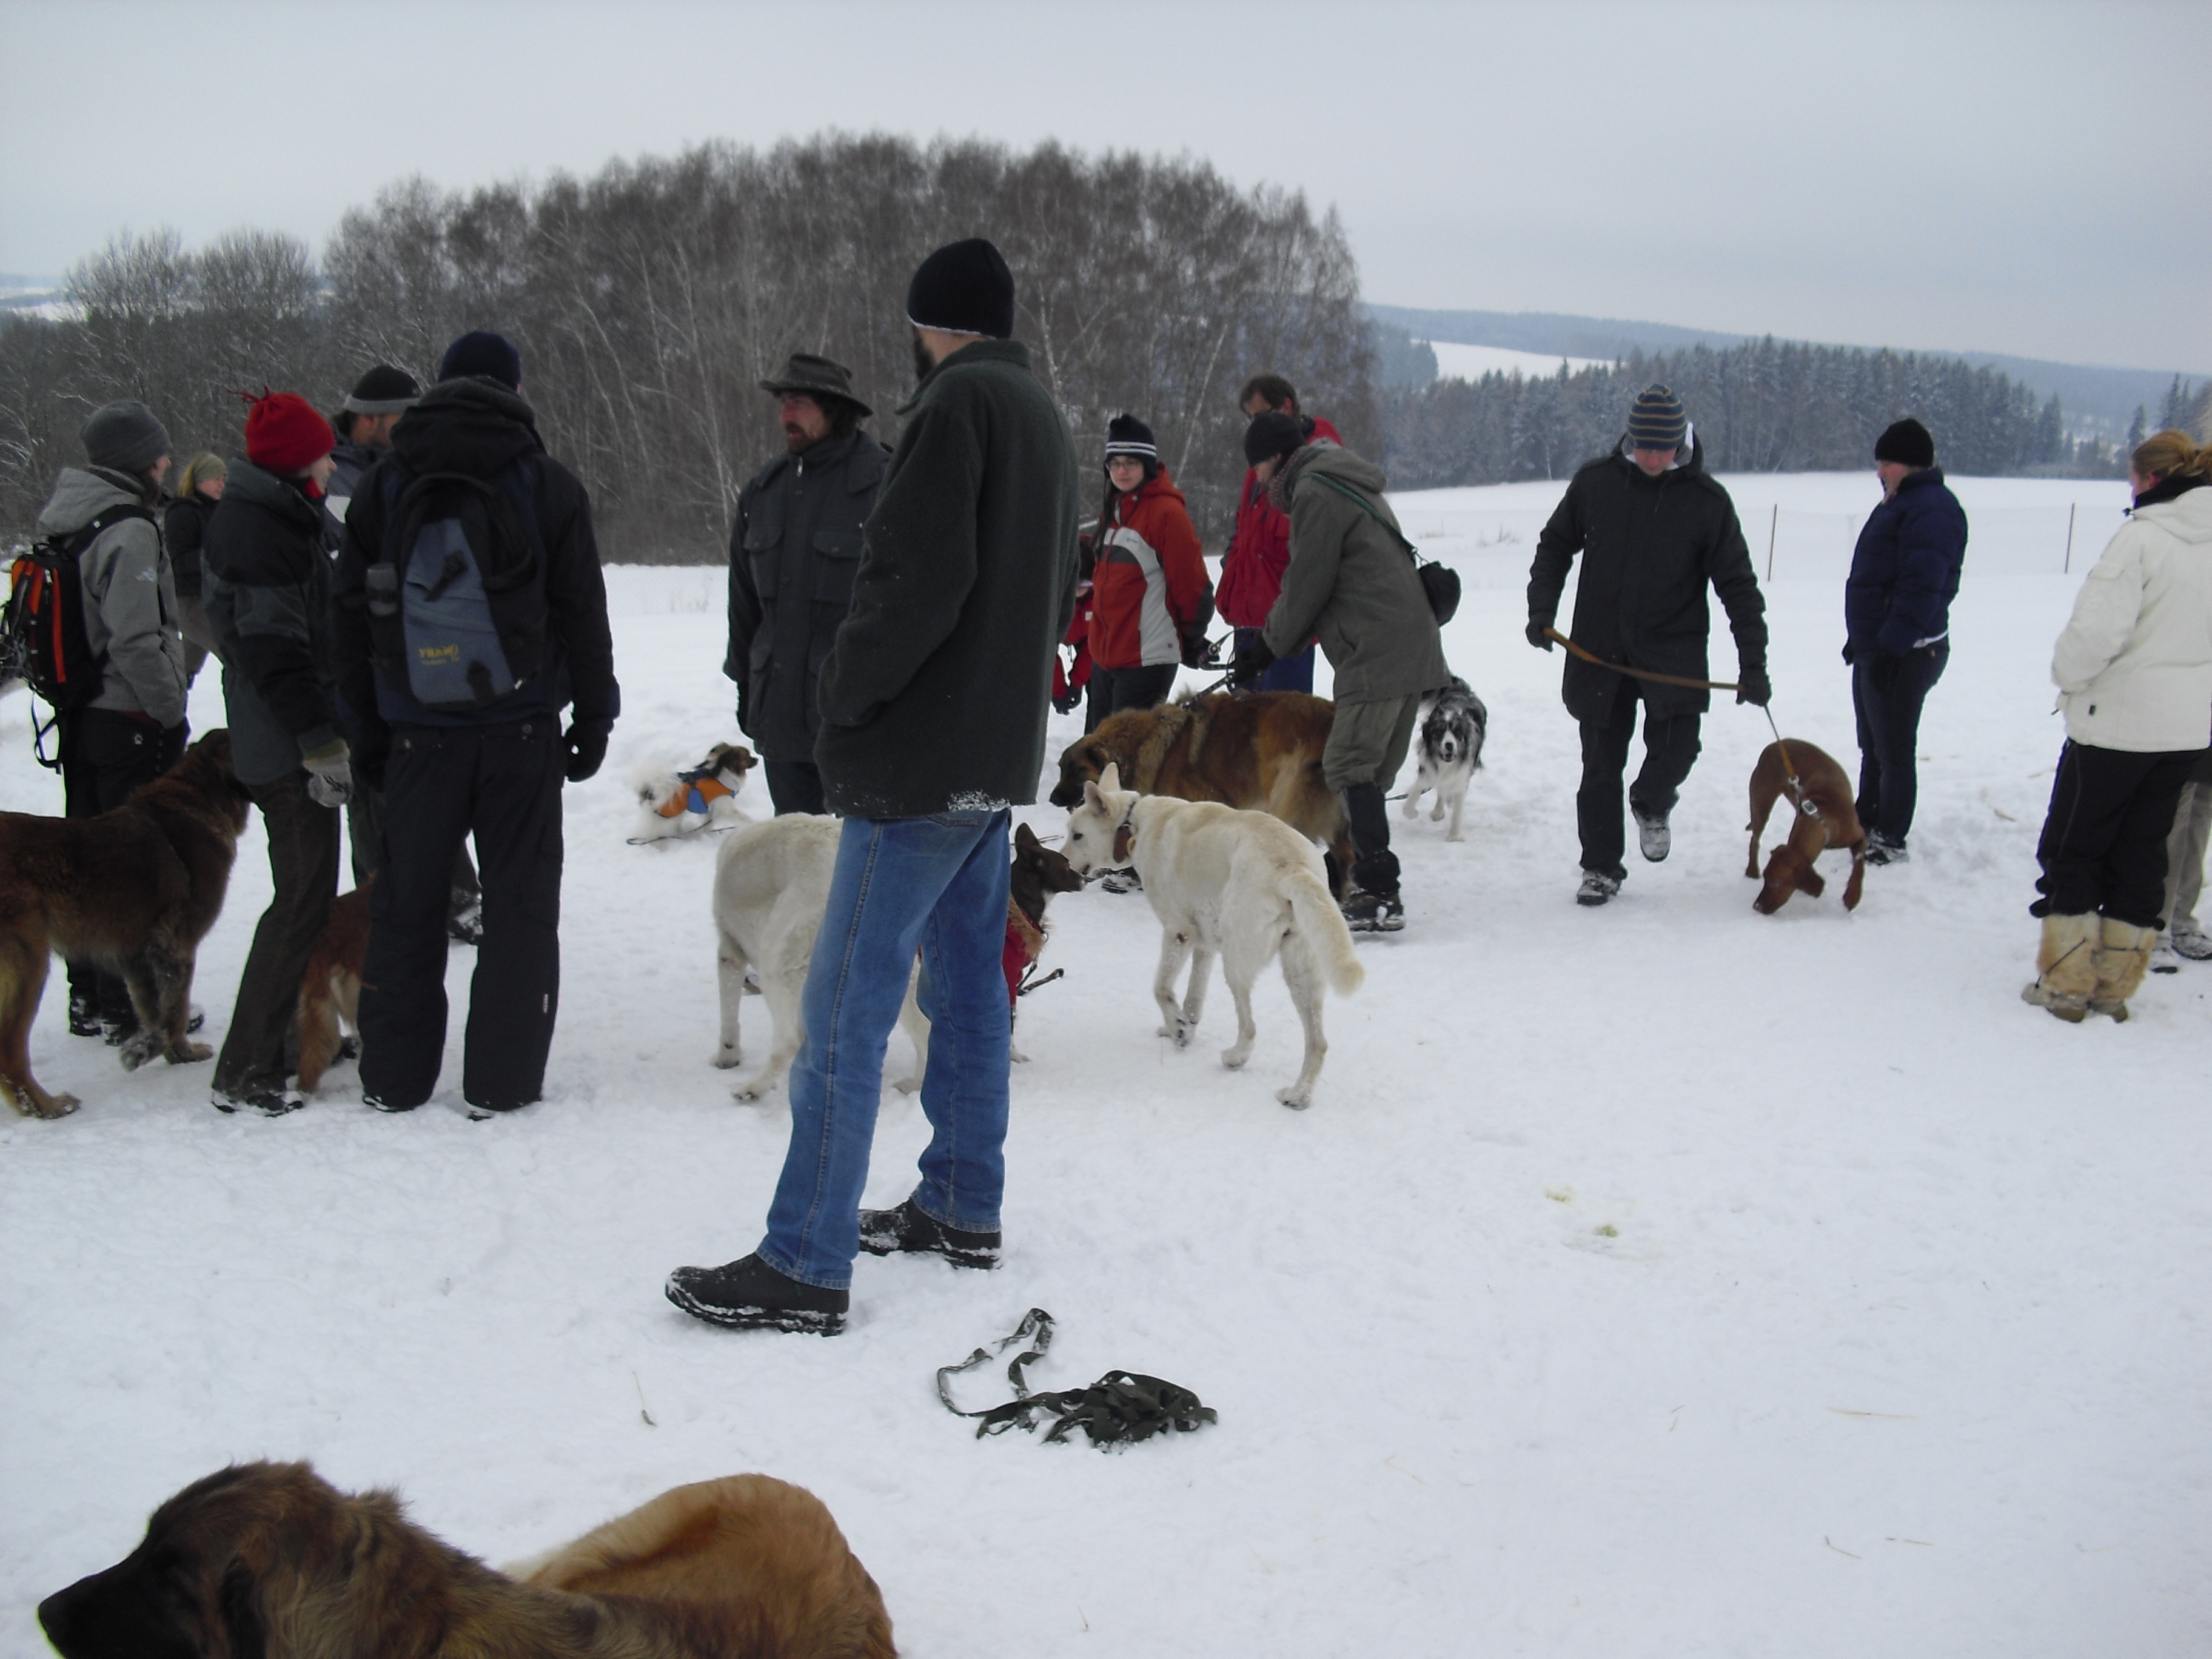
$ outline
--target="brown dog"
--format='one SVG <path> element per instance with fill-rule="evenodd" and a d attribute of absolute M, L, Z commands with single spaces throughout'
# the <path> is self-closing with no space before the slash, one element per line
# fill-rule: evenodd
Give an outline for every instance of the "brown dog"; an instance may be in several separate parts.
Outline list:
<path fill-rule="evenodd" d="M 358 1035 L 358 1001 L 370 930 L 369 894 L 376 878 L 373 872 L 368 882 L 334 900 L 303 975 L 296 1014 L 298 1066 L 297 1087 L 302 1094 L 313 1095 L 320 1079 L 342 1048 L 341 1020 L 344 1029 Z"/>
<path fill-rule="evenodd" d="M 1819 897 L 1826 884 L 1813 866 L 1822 852 L 1833 848 L 1849 849 L 1853 863 L 1843 900 L 1846 910 L 1855 909 L 1862 896 L 1867 839 L 1856 813 L 1851 783 L 1838 763 L 1818 747 L 1797 738 L 1768 744 L 1756 764 L 1750 785 L 1750 847 L 1746 877 L 1760 879 L 1759 855 L 1762 831 L 1778 796 L 1790 800 L 1793 809 L 1788 837 L 1773 851 L 1764 872 L 1764 884 L 1753 907 L 1759 914 L 1773 914 L 1797 890 Z"/>
<path fill-rule="evenodd" d="M 1060 781 L 1048 797 L 1053 805 L 1072 810 L 1083 805 L 1085 784 L 1098 782 L 1109 763 L 1118 766 L 1123 788 L 1267 812 L 1328 849 L 1331 882 L 1340 888 L 1346 880 L 1354 853 L 1340 801 L 1322 779 L 1322 757 L 1334 717 L 1331 702 L 1295 691 L 1203 696 L 1147 709 L 1117 712 L 1061 754 Z"/>
<path fill-rule="evenodd" d="M 410 1522 L 391 1493 L 342 1494 L 301 1463 L 235 1465 L 188 1486 L 155 1511 L 142 1544 L 121 1562 L 48 1597 L 38 1609 L 42 1627 L 63 1659 L 101 1659 L 124 1654 L 204 1656 L 205 1659 L 382 1659 L 383 1656 L 524 1656 L 548 1659 L 893 1659 L 890 1626 L 878 1592 L 821 1502 L 802 1489 L 758 1474 L 678 1487 L 555 1553 L 501 1575 Z"/>
<path fill-rule="evenodd" d="M 73 819 L 0 812 L 0 1092 L 20 1114 L 54 1119 L 77 1109 L 76 1097 L 46 1093 L 31 1073 L 27 1039 L 47 975 L 49 952 L 103 967 L 125 980 L 140 1028 L 118 1049 L 124 1068 L 132 1071 L 160 1054 L 173 1064 L 209 1059 L 213 1050 L 185 1035 L 197 946 L 219 915 L 251 800 L 233 771 L 228 733 L 216 729 L 191 745 L 172 771 L 138 789 L 124 805 L 94 817 Z"/>

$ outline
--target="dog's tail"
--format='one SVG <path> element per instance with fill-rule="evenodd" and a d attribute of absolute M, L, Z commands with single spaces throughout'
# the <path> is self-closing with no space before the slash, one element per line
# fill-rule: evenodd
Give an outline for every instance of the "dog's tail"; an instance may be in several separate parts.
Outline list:
<path fill-rule="evenodd" d="M 676 779 L 674 768 L 664 757 L 656 755 L 641 758 L 629 769 L 629 782 L 641 805 L 657 811 L 680 793 L 684 786 Z"/>
<path fill-rule="evenodd" d="M 1364 983 L 1364 972 L 1344 917 L 1322 880 L 1308 869 L 1300 867 L 1287 874 L 1281 890 L 1292 908 L 1295 929 L 1338 994 L 1351 994 Z"/>

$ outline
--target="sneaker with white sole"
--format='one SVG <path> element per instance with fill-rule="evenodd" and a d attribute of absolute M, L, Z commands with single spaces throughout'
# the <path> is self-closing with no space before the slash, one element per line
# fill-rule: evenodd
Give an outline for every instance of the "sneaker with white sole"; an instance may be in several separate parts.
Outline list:
<path fill-rule="evenodd" d="M 2148 971 L 2154 974 L 2179 974 L 2181 959 L 2176 951 L 2170 934 L 2161 933 L 2150 953 Z"/>
<path fill-rule="evenodd" d="M 2174 951 L 2183 958 L 2196 961 L 2212 959 L 2212 937 L 2192 918 L 2176 921 L 2169 930 L 2168 936 Z"/>
<path fill-rule="evenodd" d="M 268 1117 L 280 1116 L 299 1109 L 307 1103 L 307 1097 L 298 1091 L 284 1088 L 240 1092 L 218 1091 L 210 1096 L 210 1103 L 218 1111 L 228 1115 L 249 1109 Z"/>
<path fill-rule="evenodd" d="M 1671 832 L 1668 817 L 1666 814 L 1649 815 L 1635 810 L 1632 814 L 1637 826 L 1639 850 L 1644 859 L 1653 863 L 1665 861 L 1671 849 Z"/>
<path fill-rule="evenodd" d="M 1600 872 L 1585 871 L 1576 896 L 1577 904 L 1587 907 L 1602 906 L 1619 893 L 1621 884 L 1620 879 Z"/>

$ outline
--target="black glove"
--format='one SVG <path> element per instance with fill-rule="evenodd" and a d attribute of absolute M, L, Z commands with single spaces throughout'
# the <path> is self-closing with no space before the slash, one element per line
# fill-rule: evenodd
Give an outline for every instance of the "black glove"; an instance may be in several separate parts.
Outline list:
<path fill-rule="evenodd" d="M 1740 667 L 1737 702 L 1763 708 L 1771 702 L 1771 687 L 1765 665 L 1753 664 Z"/>
<path fill-rule="evenodd" d="M 564 739 L 568 753 L 565 775 L 568 782 L 580 783 L 589 779 L 598 771 L 605 758 L 610 735 L 606 728 L 596 726 L 571 725 Z"/>
<path fill-rule="evenodd" d="M 1551 625 L 1547 620 L 1532 617 L 1526 627 L 1525 636 L 1532 646 L 1547 652 L 1553 650 L 1553 642 L 1548 635 L 1547 631 Z"/>
<path fill-rule="evenodd" d="M 1084 694 L 1080 689 L 1070 688 L 1064 695 L 1052 698 L 1052 705 L 1055 711 L 1063 715 L 1072 713 L 1082 701 Z"/>
<path fill-rule="evenodd" d="M 1201 629 L 1181 636 L 1179 640 L 1180 658 L 1183 665 L 1194 669 L 1201 669 L 1218 665 L 1215 657 L 1213 646 Z"/>
<path fill-rule="evenodd" d="M 1236 653 L 1229 678 L 1231 689 L 1241 690 L 1256 684 L 1276 660 L 1275 654 L 1262 638 L 1255 638 L 1251 643 L 1239 649 Z"/>
<path fill-rule="evenodd" d="M 1842 659 L 1847 665 L 1851 665 L 1853 662 L 1852 652 L 1848 642 L 1842 647 L 1841 653 Z"/>

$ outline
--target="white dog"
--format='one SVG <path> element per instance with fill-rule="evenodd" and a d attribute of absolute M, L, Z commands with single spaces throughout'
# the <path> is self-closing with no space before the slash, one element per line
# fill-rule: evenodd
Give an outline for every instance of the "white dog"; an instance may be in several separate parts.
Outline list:
<path fill-rule="evenodd" d="M 1237 1040 L 1220 1058 L 1231 1069 L 1247 1062 L 1257 1034 L 1249 1004 L 1252 987 L 1269 961 L 1277 957 L 1304 1031 L 1304 1065 L 1295 1082 L 1276 1096 L 1284 1104 L 1302 1109 L 1309 1105 L 1327 1048 L 1321 1020 L 1324 983 L 1348 995 L 1364 978 L 1348 929 L 1328 888 L 1321 852 L 1295 830 L 1269 814 L 1119 789 L 1118 768 L 1109 763 L 1098 782 L 1085 784 L 1084 803 L 1070 817 L 1063 850 L 1076 872 L 1134 866 L 1164 933 L 1153 991 L 1164 1022 L 1161 1033 L 1185 1047 L 1200 1016 L 1214 956 L 1218 955 L 1237 1010 Z M 1193 958 L 1188 987 L 1178 1010 L 1174 983 L 1186 957 Z"/>
<path fill-rule="evenodd" d="M 1402 811 L 1407 818 L 1415 817 L 1422 794 L 1435 792 L 1431 821 L 1443 818 L 1449 806 L 1450 819 L 1444 839 L 1450 842 L 1462 841 L 1461 822 L 1465 796 L 1474 771 L 1479 768 L 1486 732 L 1487 708 L 1464 681 L 1455 677 L 1446 686 L 1424 695 L 1419 708 L 1416 751 L 1419 763 L 1415 785 L 1407 793 Z"/>
<path fill-rule="evenodd" d="M 640 814 L 629 844 L 641 845 L 693 833 L 711 827 L 728 827 L 747 820 L 736 799 L 748 772 L 757 763 L 755 755 L 742 744 L 717 744 L 697 767 L 679 772 L 661 761 L 643 762 L 632 772 L 631 783 L 640 802 Z"/>
<path fill-rule="evenodd" d="M 726 836 L 718 850 L 713 910 L 718 934 L 720 1041 L 713 1064 L 732 1068 L 742 1063 L 738 1018 L 749 967 L 754 970 L 775 1024 L 775 1042 L 766 1064 L 734 1091 L 738 1100 L 757 1100 L 781 1082 L 805 1036 L 800 1000 L 831 884 L 842 827 L 834 817 L 792 814 L 742 826 Z M 914 1042 L 916 1057 L 914 1075 L 897 1085 L 905 1093 L 918 1090 L 927 1058 L 929 1024 L 918 1008 L 911 975 L 899 1023 Z"/>

